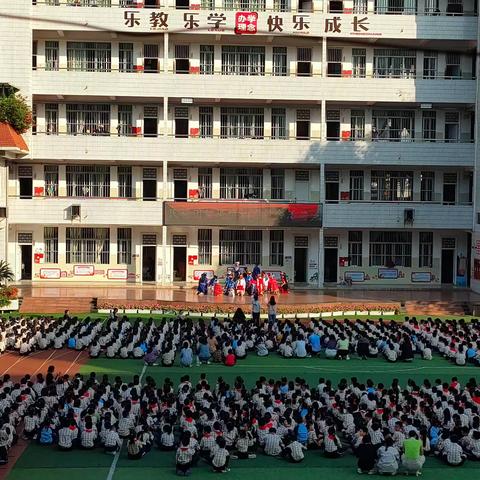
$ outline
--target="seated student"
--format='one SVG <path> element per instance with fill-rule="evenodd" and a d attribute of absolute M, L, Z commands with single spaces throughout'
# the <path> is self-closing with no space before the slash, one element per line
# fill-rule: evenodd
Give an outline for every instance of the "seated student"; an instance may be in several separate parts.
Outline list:
<path fill-rule="evenodd" d="M 432 360 L 433 357 L 431 348 L 427 346 L 427 347 L 424 348 L 422 352 L 422 358 L 425 360 Z"/>
<path fill-rule="evenodd" d="M 29 440 L 33 439 L 37 433 L 39 425 L 39 419 L 36 413 L 36 409 L 32 406 L 27 409 L 27 412 L 24 418 L 24 428 L 23 433 L 24 439 Z"/>
<path fill-rule="evenodd" d="M 161 435 L 158 442 L 157 441 L 160 450 L 165 451 L 171 451 L 175 450 L 175 439 L 172 427 L 169 423 L 163 426 Z"/>
<path fill-rule="evenodd" d="M 280 344 L 279 349 L 279 354 L 282 356 L 286 358 L 292 358 L 294 353 L 293 348 L 290 341 L 287 340 L 285 343 Z"/>
<path fill-rule="evenodd" d="M 51 419 L 47 418 L 40 427 L 40 431 L 38 437 L 38 443 L 42 445 L 53 445 L 55 438 L 55 433 L 53 427 L 52 429 L 52 424 Z"/>
<path fill-rule="evenodd" d="M 229 367 L 234 366 L 236 363 L 236 357 L 231 348 L 230 348 L 225 358 L 224 364 Z"/>
<path fill-rule="evenodd" d="M 251 459 L 256 458 L 256 454 L 252 453 L 249 453 L 249 449 L 253 444 L 253 436 L 251 432 L 245 429 L 241 429 L 238 434 L 238 438 L 235 444 L 236 451 L 234 455 L 230 455 L 232 459 Z"/>
<path fill-rule="evenodd" d="M 308 450 L 306 446 L 296 440 L 294 436 L 288 436 L 287 439 L 288 444 L 283 451 L 282 454 L 289 462 L 294 463 L 300 463 L 304 458 L 304 450 Z"/>
<path fill-rule="evenodd" d="M 408 438 L 403 442 L 403 454 L 401 458 L 402 464 L 402 468 L 408 473 L 414 473 L 420 476 L 425 459 L 422 442 L 418 437 L 416 432 L 413 428 L 408 434 Z"/>
<path fill-rule="evenodd" d="M 143 358 L 143 362 L 148 366 L 151 367 L 155 367 L 159 364 L 157 362 L 159 355 L 159 354 L 156 348 L 149 347 L 147 351 L 147 352 Z"/>
<path fill-rule="evenodd" d="M 393 445 L 393 441 L 392 437 L 387 437 L 385 440 L 384 445 L 379 448 L 377 452 L 378 459 L 377 464 L 377 469 L 378 473 L 383 474 L 396 475 L 399 467 L 399 463 L 400 455 L 398 449 Z"/>
<path fill-rule="evenodd" d="M 237 342 L 234 353 L 235 353 L 236 358 L 240 360 L 246 358 L 247 354 L 247 347 L 245 342 L 240 338 Z"/>
<path fill-rule="evenodd" d="M 137 460 L 143 457 L 146 453 L 143 448 L 143 444 L 134 432 L 128 438 L 127 446 L 128 458 L 132 460 Z"/>
<path fill-rule="evenodd" d="M 337 354 L 336 358 L 338 359 L 345 360 L 349 360 L 349 346 L 350 342 L 344 334 L 340 334 L 336 347 L 337 349 Z"/>
<path fill-rule="evenodd" d="M 441 457 L 447 465 L 452 466 L 459 466 L 463 464 L 466 458 L 462 448 L 458 443 L 458 438 L 456 435 L 452 435 L 447 443 L 445 442 L 441 451 Z"/>
<path fill-rule="evenodd" d="M 281 437 L 277 433 L 276 429 L 273 427 L 269 429 L 269 433 L 265 435 L 264 442 L 264 454 L 271 456 L 276 456 L 280 455 L 284 446 Z"/>
<path fill-rule="evenodd" d="M 210 352 L 210 348 L 206 337 L 201 337 L 199 340 L 197 350 L 197 354 L 199 362 L 203 364 L 209 364 L 211 355 Z"/>
<path fill-rule="evenodd" d="M 226 447 L 226 440 L 221 436 L 216 437 L 216 445 L 212 448 L 211 457 L 211 463 L 213 467 L 213 472 L 221 473 L 229 471 L 229 465 L 230 455 Z"/>
<path fill-rule="evenodd" d="M 371 435 L 365 434 L 362 438 L 361 442 L 355 450 L 355 454 L 358 458 L 357 465 L 357 472 L 360 474 L 366 473 L 370 474 L 374 473 L 375 465 L 377 457 L 377 448 L 372 444 L 370 436 Z"/>
<path fill-rule="evenodd" d="M 391 363 L 395 363 L 397 361 L 398 355 L 396 350 L 391 342 L 389 342 L 386 347 L 384 351 L 384 355 L 387 361 Z"/>
<path fill-rule="evenodd" d="M 324 453 L 327 458 L 338 458 L 343 455 L 342 446 L 340 441 L 336 433 L 335 427 L 332 426 L 328 428 L 327 432 L 324 436 L 323 443 L 325 451 Z"/>
<path fill-rule="evenodd" d="M 293 352 L 295 357 L 298 358 L 306 358 L 308 355 L 306 348 L 306 343 L 304 337 L 300 334 L 297 338 L 292 344 Z"/>
<path fill-rule="evenodd" d="M 212 434 L 212 429 L 210 425 L 205 425 L 203 430 L 203 434 L 199 444 L 200 452 L 200 456 L 206 460 L 210 460 L 213 448 L 216 444 L 216 435 Z"/>
<path fill-rule="evenodd" d="M 172 367 L 174 363 L 175 355 L 175 350 L 171 343 L 165 344 L 165 348 L 162 354 L 162 366 L 167 367 Z"/>
<path fill-rule="evenodd" d="M 264 339 L 261 337 L 260 336 L 256 345 L 256 349 L 257 355 L 261 357 L 268 356 L 269 352 L 266 346 Z"/>
<path fill-rule="evenodd" d="M 177 475 L 184 476 L 190 475 L 191 471 L 192 464 L 195 451 L 190 445 L 190 438 L 187 436 L 183 436 L 181 440 L 180 444 L 176 452 L 176 471 Z"/>
<path fill-rule="evenodd" d="M 471 439 L 467 453 L 468 454 L 468 458 L 472 460 L 480 460 L 480 431 L 478 430 L 474 430 L 471 434 Z"/>
<path fill-rule="evenodd" d="M 93 424 L 91 416 L 87 416 L 85 420 L 85 425 L 80 435 L 80 444 L 83 449 L 91 449 L 95 448 L 97 437 L 97 429 Z"/>
<path fill-rule="evenodd" d="M 188 342 L 186 341 L 182 344 L 182 348 L 180 352 L 180 363 L 182 367 L 192 367 L 193 361 L 193 353 Z"/>
<path fill-rule="evenodd" d="M 92 343 L 89 350 L 89 354 L 90 358 L 98 358 L 100 354 L 101 348 L 98 342 L 96 341 Z"/>
<path fill-rule="evenodd" d="M 104 449 L 105 453 L 114 455 L 120 449 L 121 445 L 121 441 L 120 437 L 117 432 L 114 425 L 107 424 L 103 442 L 104 444 Z"/>
<path fill-rule="evenodd" d="M 59 430 L 58 435 L 58 444 L 59 450 L 64 451 L 70 451 L 73 447 L 77 440 L 78 436 L 78 429 L 76 425 L 75 420 L 71 419 L 69 423 Z"/>
<path fill-rule="evenodd" d="M 337 341 L 335 337 L 336 336 L 331 335 L 328 339 L 325 348 L 325 354 L 326 358 L 331 359 L 336 358 L 337 354 Z"/>

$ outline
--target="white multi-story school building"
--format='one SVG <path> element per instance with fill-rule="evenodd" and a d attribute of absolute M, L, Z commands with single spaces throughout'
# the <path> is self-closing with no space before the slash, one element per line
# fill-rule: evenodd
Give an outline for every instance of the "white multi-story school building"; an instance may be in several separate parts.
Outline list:
<path fill-rule="evenodd" d="M 0 3 L 0 82 L 16 86 L 32 105 L 34 127 L 23 136 L 29 150 L 1 147 L 0 192 L 0 256 L 8 259 L 18 281 L 49 282 L 173 283 L 195 281 L 203 271 L 223 277 L 236 260 L 250 268 L 257 263 L 269 272 L 286 272 L 293 284 L 334 285 L 346 279 L 363 286 L 450 285 L 480 287 L 480 213 L 476 173 L 478 126 L 478 1 L 472 0 L 114 0 L 18 0 Z"/>

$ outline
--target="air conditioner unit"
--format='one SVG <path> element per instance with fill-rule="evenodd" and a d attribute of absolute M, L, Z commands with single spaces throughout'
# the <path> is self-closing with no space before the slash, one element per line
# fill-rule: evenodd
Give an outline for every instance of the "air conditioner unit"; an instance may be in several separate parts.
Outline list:
<path fill-rule="evenodd" d="M 70 215 L 72 220 L 81 218 L 81 205 L 71 205 L 70 210 Z"/>
<path fill-rule="evenodd" d="M 404 209 L 404 224 L 413 224 L 415 215 L 415 210 L 413 209 Z"/>

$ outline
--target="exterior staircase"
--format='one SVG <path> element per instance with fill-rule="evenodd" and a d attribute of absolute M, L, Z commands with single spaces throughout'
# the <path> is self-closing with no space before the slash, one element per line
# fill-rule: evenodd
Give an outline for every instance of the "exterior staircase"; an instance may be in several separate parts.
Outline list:
<path fill-rule="evenodd" d="M 60 298 L 52 297 L 24 297 L 20 306 L 20 313 L 56 314 L 61 314 L 68 309 L 71 314 L 88 313 L 92 311 L 93 298 L 88 297 L 64 297 Z"/>

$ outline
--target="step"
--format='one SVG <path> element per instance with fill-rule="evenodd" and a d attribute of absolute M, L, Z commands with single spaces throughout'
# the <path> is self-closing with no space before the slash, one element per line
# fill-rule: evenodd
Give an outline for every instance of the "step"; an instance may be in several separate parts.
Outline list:
<path fill-rule="evenodd" d="M 89 313 L 91 310 L 91 306 L 92 298 L 88 297 L 81 298 L 75 297 L 68 298 L 42 297 L 24 297 L 20 307 L 20 313 L 37 313 L 41 314 L 50 313 L 62 313 L 68 309 L 72 314 L 85 313 Z"/>

